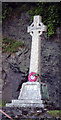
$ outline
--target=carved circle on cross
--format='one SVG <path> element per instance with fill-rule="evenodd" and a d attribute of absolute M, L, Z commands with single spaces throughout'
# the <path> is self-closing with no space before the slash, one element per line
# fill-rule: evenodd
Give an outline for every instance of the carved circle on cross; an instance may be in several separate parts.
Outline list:
<path fill-rule="evenodd" d="M 39 32 L 38 30 L 38 32 L 39 37 L 42 33 L 41 29 Z"/>

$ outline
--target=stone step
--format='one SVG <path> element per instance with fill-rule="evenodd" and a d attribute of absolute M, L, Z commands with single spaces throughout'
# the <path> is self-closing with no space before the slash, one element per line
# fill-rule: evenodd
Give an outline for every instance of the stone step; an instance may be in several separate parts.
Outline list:
<path fill-rule="evenodd" d="M 30 103 L 42 103 L 42 100 L 38 99 L 33 99 L 35 100 L 30 99 L 24 100 L 26 99 L 22 100 L 24 99 L 20 99 L 18 100 L 12 100 L 12 103 L 17 103 L 15 102 L 23 103 L 27 103 L 25 104 Z"/>
<path fill-rule="evenodd" d="M 44 106 L 42 103 L 42 100 L 27 100 L 23 99 L 25 100 L 12 100 L 12 103 L 10 103 L 6 104 L 6 107 L 15 107 L 13 106 L 18 107 L 36 107 L 34 106 L 41 108 L 45 107 Z"/>
<path fill-rule="evenodd" d="M 10 103 L 6 104 L 7 107 L 14 106 L 16 107 L 19 106 L 21 107 L 22 105 L 22 107 L 27 105 L 27 106 L 31 105 L 29 106 L 33 106 L 37 105 L 37 107 L 41 107 L 44 106 L 44 108 L 48 109 L 49 108 L 53 108 L 51 109 L 55 108 L 54 103 L 53 105 L 51 101 L 45 102 L 44 100 L 44 105 L 42 100 L 34 99 L 36 100 L 32 100 L 34 101 L 27 99 L 29 100 L 23 100 L 19 99 L 21 100 L 12 100 L 12 103 Z"/>

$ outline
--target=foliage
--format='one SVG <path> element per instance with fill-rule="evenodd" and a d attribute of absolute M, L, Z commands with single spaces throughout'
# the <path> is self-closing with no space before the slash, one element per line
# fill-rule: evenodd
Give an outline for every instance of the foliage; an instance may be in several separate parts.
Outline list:
<path fill-rule="evenodd" d="M 13 10 L 14 9 L 10 6 L 9 8 L 8 3 L 3 3 L 2 10 L 2 19 L 4 19 L 8 16 L 6 15 L 10 15 L 10 14 Z"/>
<path fill-rule="evenodd" d="M 37 3 L 36 3 L 35 7 L 31 7 L 29 11 L 27 12 L 29 16 L 30 14 L 31 16 L 31 21 L 33 21 L 33 17 L 34 15 L 38 15 L 42 16 L 42 19 L 44 20 L 42 20 L 44 24 L 48 25 L 47 26 L 47 28 L 46 39 L 48 36 L 48 38 L 53 34 L 55 33 L 55 29 L 58 25 L 59 27 L 61 23 L 60 12 L 61 14 L 61 7 L 60 3 L 42 3 L 44 2 L 40 3 L 41 2 Z"/>
<path fill-rule="evenodd" d="M 2 42 L 2 52 L 13 53 L 17 51 L 18 51 L 19 46 L 20 47 L 23 47 L 24 45 L 23 41 L 15 41 L 10 38 L 6 38 L 8 39 L 3 39 Z"/>
<path fill-rule="evenodd" d="M 61 22 L 61 16 L 60 18 L 61 10 L 61 6 L 60 2 L 31 2 L 29 3 L 25 2 L 21 3 L 20 1 L 20 3 L 16 2 L 13 4 L 13 2 L 8 3 L 10 2 L 6 3 L 3 3 L 2 11 L 3 15 L 2 13 L 2 18 L 5 19 L 8 15 L 9 17 L 11 13 L 11 16 L 13 11 L 15 15 L 20 15 L 24 10 L 28 12 L 26 13 L 31 16 L 31 23 L 33 21 L 33 17 L 34 15 L 38 15 L 42 16 L 42 21 L 46 26 L 47 24 L 47 32 L 45 37 L 47 38 L 51 38 L 49 37 L 55 33 L 55 31 L 56 27 L 60 26 Z M 19 9 L 16 9 L 17 7 Z M 16 13 L 15 11 L 16 10 Z"/>
<path fill-rule="evenodd" d="M 61 110 L 51 110 L 47 112 L 52 116 L 55 117 L 59 116 L 60 118 L 61 116 Z"/>
<path fill-rule="evenodd" d="M 2 100 L 2 104 L 1 102 L 0 107 L 5 107 L 6 105 L 6 101 Z"/>
<path fill-rule="evenodd" d="M 11 14 L 14 14 L 16 17 L 16 15 L 19 16 L 17 15 L 21 14 L 21 12 L 27 9 L 27 6 L 24 2 L 24 5 L 21 1 L 20 3 L 16 2 L 12 3 L 14 2 L 10 2 L 6 3 L 3 3 L 2 6 L 2 18 L 3 20 L 8 17 L 13 15 Z M 15 11 L 16 11 L 16 12 L 15 13 Z"/>

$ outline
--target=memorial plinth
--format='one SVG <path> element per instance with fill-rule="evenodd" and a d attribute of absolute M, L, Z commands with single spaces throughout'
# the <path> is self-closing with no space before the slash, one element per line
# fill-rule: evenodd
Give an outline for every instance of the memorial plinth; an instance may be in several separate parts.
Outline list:
<path fill-rule="evenodd" d="M 44 106 L 42 103 L 41 97 L 41 93 L 40 86 L 39 82 L 26 82 L 25 84 L 24 82 L 20 91 L 20 93 L 18 99 L 19 100 L 12 100 L 12 103 L 8 104 L 10 103 L 6 104 L 7 107 L 38 107 L 43 108 Z"/>

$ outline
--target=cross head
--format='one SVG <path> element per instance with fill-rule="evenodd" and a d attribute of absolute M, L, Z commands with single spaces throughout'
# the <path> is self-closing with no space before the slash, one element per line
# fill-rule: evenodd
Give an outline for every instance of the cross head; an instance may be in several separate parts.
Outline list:
<path fill-rule="evenodd" d="M 38 16 L 34 16 L 34 20 L 32 24 L 28 27 L 28 31 L 32 37 L 35 32 L 36 30 L 38 34 L 38 35 L 42 35 L 43 31 L 45 31 L 46 33 L 47 27 L 41 22 L 42 20 L 41 16 L 37 15 Z"/>

